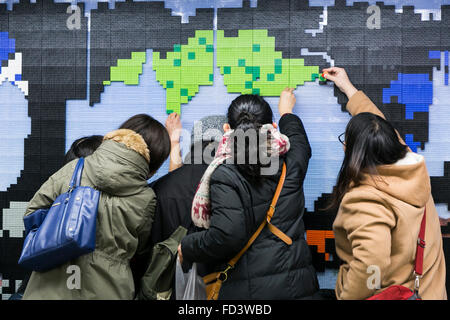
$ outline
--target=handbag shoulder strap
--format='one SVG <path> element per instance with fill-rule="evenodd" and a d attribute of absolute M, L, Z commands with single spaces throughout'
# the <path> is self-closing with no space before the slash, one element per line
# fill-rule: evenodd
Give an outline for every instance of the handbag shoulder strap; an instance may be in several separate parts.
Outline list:
<path fill-rule="evenodd" d="M 228 262 L 229 267 L 233 268 L 238 261 L 241 257 L 248 249 L 253 243 L 259 235 L 266 224 L 268 224 L 277 230 L 275 232 L 271 229 L 271 230 L 275 235 L 283 237 L 282 240 L 286 242 L 285 240 L 286 238 L 290 240 L 290 243 L 292 243 L 292 240 L 278 229 L 269 223 L 275 211 L 275 208 L 278 200 L 285 180 L 286 174 L 286 165 L 287 164 L 283 163 L 282 171 L 276 190 L 265 219 L 264 220 L 249 240 L 243 249 L 233 258 Z"/>
<path fill-rule="evenodd" d="M 416 254 L 415 269 L 415 274 L 421 276 L 423 273 L 423 260 L 425 244 L 425 240 L 426 218 L 426 210 L 425 208 L 421 224 L 417 242 Z"/>
<path fill-rule="evenodd" d="M 78 161 L 74 170 L 69 186 L 69 190 L 71 190 L 79 186 L 80 186 L 82 173 L 84 166 L 84 159 L 82 156 Z"/>
<path fill-rule="evenodd" d="M 423 263 L 425 244 L 425 240 L 426 218 L 426 207 L 425 207 L 417 241 L 416 253 L 415 266 L 414 270 L 415 280 L 414 289 L 417 293 L 418 292 L 419 286 L 419 279 L 422 277 L 423 273 Z"/>

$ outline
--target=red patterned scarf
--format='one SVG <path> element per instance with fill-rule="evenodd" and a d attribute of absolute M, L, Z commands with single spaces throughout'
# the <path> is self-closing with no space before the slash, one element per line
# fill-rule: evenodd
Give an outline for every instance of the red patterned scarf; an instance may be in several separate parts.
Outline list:
<path fill-rule="evenodd" d="M 191 212 L 192 220 L 196 226 L 208 229 L 210 225 L 210 218 L 211 214 L 210 209 L 210 181 L 212 174 L 216 168 L 228 159 L 232 157 L 231 142 L 230 138 L 235 130 L 228 130 L 223 136 L 220 144 L 215 155 L 214 160 L 210 163 L 199 184 L 193 200 Z M 290 145 L 288 137 L 282 134 L 270 124 L 264 124 L 260 130 L 263 131 L 268 132 L 268 148 L 267 152 L 272 157 L 278 157 L 288 152 Z"/>

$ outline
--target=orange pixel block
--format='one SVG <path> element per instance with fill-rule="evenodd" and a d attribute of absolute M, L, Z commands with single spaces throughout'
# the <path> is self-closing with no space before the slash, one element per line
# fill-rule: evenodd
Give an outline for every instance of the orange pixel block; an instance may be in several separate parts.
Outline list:
<path fill-rule="evenodd" d="M 329 230 L 307 230 L 306 233 L 306 238 L 308 245 L 313 245 L 317 246 L 317 252 L 320 253 L 324 253 L 325 255 L 325 261 L 329 261 L 330 257 L 329 253 L 325 253 L 325 239 L 334 239 L 334 236 L 333 231 Z"/>

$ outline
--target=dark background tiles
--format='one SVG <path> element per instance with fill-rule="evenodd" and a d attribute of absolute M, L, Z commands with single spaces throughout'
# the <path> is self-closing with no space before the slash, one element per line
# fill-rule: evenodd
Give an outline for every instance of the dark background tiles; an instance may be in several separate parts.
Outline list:
<path fill-rule="evenodd" d="M 189 23 L 183 24 L 180 16 L 173 16 L 171 9 L 165 8 L 164 2 L 116 2 L 114 10 L 108 9 L 108 3 L 100 2 L 96 10 L 91 10 L 90 57 L 90 96 L 86 98 L 87 72 L 87 24 L 82 3 L 78 4 L 81 9 L 81 30 L 68 30 L 66 24 L 68 3 L 55 3 L 51 0 L 39 0 L 34 4 L 24 1 L 14 5 L 12 11 L 6 10 L 6 4 L 0 4 L 0 31 L 8 31 L 10 38 L 16 38 L 16 51 L 23 53 L 23 79 L 29 81 L 28 110 L 31 120 L 31 133 L 25 140 L 24 169 L 16 184 L 10 186 L 7 192 L 0 192 L 0 229 L 3 229 L 2 208 L 9 208 L 10 201 L 28 201 L 44 181 L 61 166 L 64 153 L 66 100 L 71 99 L 89 99 L 90 105 L 100 102 L 100 94 L 104 91 L 103 81 L 109 79 L 110 66 L 116 65 L 118 59 L 130 59 L 131 52 L 151 49 L 161 52 L 162 59 L 177 44 L 184 44 L 200 29 L 213 29 L 214 9 L 198 9 L 195 16 L 189 17 Z M 218 8 L 218 29 L 225 30 L 225 36 L 237 36 L 239 29 L 268 29 L 269 36 L 275 37 L 276 50 L 283 52 L 283 58 L 304 58 L 306 65 L 317 65 L 322 68 L 330 66 L 321 56 L 301 56 L 301 48 L 307 48 L 312 52 L 326 52 L 338 65 L 346 68 L 352 81 L 376 103 L 402 134 L 413 134 L 423 147 L 428 140 L 428 112 L 416 112 L 412 120 L 405 120 L 405 106 L 394 99 L 383 105 L 382 92 L 402 73 L 428 73 L 431 80 L 433 67 L 440 67 L 440 61 L 427 58 L 430 50 L 446 51 L 450 49 L 450 6 L 442 6 L 442 21 L 421 21 L 420 15 L 414 14 L 413 7 L 404 7 L 402 14 L 395 13 L 395 6 L 378 4 L 381 9 L 381 30 L 369 30 L 366 26 L 368 4 L 360 1 L 350 8 L 344 0 L 336 0 L 335 6 L 328 6 L 328 25 L 315 36 L 305 33 L 305 29 L 319 29 L 323 7 L 309 7 L 309 0 L 258 0 L 258 7 L 250 8 L 250 1 L 244 0 L 242 8 Z M 23 279 L 24 271 L 16 266 L 23 240 L 9 237 L 9 232 L 4 229 L 0 244 L 0 271 L 5 279 L 10 279 L 10 286 L 2 289 L 4 294 L 14 293 L 13 281 Z M 336 211 L 321 211 L 327 205 L 330 195 L 324 194 L 315 201 L 314 211 L 304 213 L 305 225 L 309 230 L 331 230 Z M 446 203 L 450 207 L 450 162 L 444 162 L 444 176 L 431 178 L 434 198 L 437 203 Z M 328 261 L 311 246 L 315 266 L 319 271 L 338 267 L 339 261 L 335 255 L 333 239 L 326 239 L 326 252 L 334 255 L 334 260 Z M 335 88 L 334 93 L 344 110 L 348 99 Z M 450 256 L 448 238 L 444 242 L 447 260 Z"/>
<path fill-rule="evenodd" d="M 49 0 L 38 0 L 33 4 L 25 1 L 19 4 L 15 4 L 12 11 L 4 11 L 5 5 L 0 5 L 0 21 L 1 31 L 9 31 L 9 37 L 15 39 L 16 52 L 22 52 L 23 65 L 22 79 L 29 81 L 28 112 L 31 119 L 31 134 L 25 139 L 24 162 L 24 168 L 16 184 L 10 186 L 7 192 L 0 192 L 0 217 L 3 208 L 9 208 L 10 201 L 28 201 L 44 181 L 61 166 L 65 150 L 65 120 L 66 100 L 71 99 L 86 99 L 86 49 L 87 39 L 86 19 L 81 15 L 81 28 L 77 30 L 68 30 L 66 24 L 67 15 L 66 11 L 68 4 L 56 4 Z M 3 230 L 3 236 L 0 242 L 0 271 L 4 279 L 19 280 L 23 278 L 24 271 L 16 265 L 22 247 L 22 239 L 10 238 L 7 230 Z M 8 288 L 4 288 L 2 293 L 8 293 Z M 0 218 L 0 229 L 3 229 L 2 222 Z M 80 4 L 81 10 L 84 6 Z"/>

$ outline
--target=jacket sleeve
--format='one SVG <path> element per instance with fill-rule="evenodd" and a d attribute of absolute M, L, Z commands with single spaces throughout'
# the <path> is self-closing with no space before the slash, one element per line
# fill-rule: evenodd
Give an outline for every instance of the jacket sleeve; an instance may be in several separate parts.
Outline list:
<path fill-rule="evenodd" d="M 130 261 L 130 267 L 132 271 L 133 277 L 134 282 L 136 287 L 136 292 L 140 291 L 141 285 L 141 279 L 144 275 L 147 269 L 151 257 L 153 245 L 152 246 L 151 233 L 155 211 L 156 201 L 156 197 L 153 195 L 148 204 L 146 210 L 146 218 L 144 222 L 137 230 L 137 235 L 138 243 L 137 248 L 135 254 Z"/>
<path fill-rule="evenodd" d="M 67 183 L 67 189 L 69 186 L 69 181 L 64 181 L 71 178 L 66 178 L 61 175 L 59 171 L 53 175 L 43 184 L 30 201 L 25 212 L 25 216 L 30 214 L 39 209 L 50 208 L 54 201 L 61 193 L 63 181 Z"/>
<path fill-rule="evenodd" d="M 211 214 L 210 228 L 203 231 L 190 234 L 183 238 L 181 245 L 182 253 L 185 260 L 192 262 L 208 263 L 212 264 L 227 261 L 234 257 L 246 244 L 249 237 L 246 231 L 246 225 L 244 209 L 239 195 L 233 185 L 231 177 L 223 178 L 225 175 L 221 174 L 221 179 L 215 179 L 214 173 L 210 183 L 211 206 Z"/>
<path fill-rule="evenodd" d="M 279 121 L 279 128 L 280 132 L 289 138 L 290 148 L 286 156 L 288 168 L 290 163 L 295 163 L 299 166 L 298 176 L 294 177 L 300 184 L 303 182 L 308 166 L 309 160 L 311 157 L 311 148 L 301 119 L 296 114 L 284 114 Z"/>
<path fill-rule="evenodd" d="M 366 198 L 371 200 L 360 201 L 365 195 L 359 194 L 358 199 L 346 200 L 344 199 L 341 205 L 341 221 L 343 221 L 343 227 L 351 245 L 352 255 L 352 260 L 346 264 L 341 266 L 336 287 L 336 295 L 338 300 L 354 300 L 365 299 L 375 294 L 377 289 L 376 287 L 377 279 L 381 285 L 383 278 L 388 270 L 390 265 L 391 243 L 391 230 L 396 224 L 396 220 L 392 210 L 385 206 L 382 200 L 376 196 L 367 194 Z"/>
<path fill-rule="evenodd" d="M 151 230 L 150 238 L 151 242 L 150 245 L 153 246 L 158 243 L 164 240 L 162 235 L 162 231 L 163 219 L 162 212 L 163 212 L 160 199 L 158 195 L 157 198 L 155 208 L 154 218 Z"/>
<path fill-rule="evenodd" d="M 144 255 L 144 256 L 148 255 L 151 250 L 151 234 L 152 226 L 154 218 L 156 205 L 157 200 L 155 195 L 153 193 L 153 197 L 150 200 L 147 206 L 146 211 L 146 215 L 147 217 L 144 222 L 137 231 L 138 235 L 138 246 L 136 251 L 136 255 Z"/>
<path fill-rule="evenodd" d="M 384 115 L 374 103 L 370 99 L 364 92 L 358 91 L 350 98 L 348 102 L 346 107 L 349 112 L 353 117 L 360 113 L 367 112 L 375 114 L 385 119 L 386 119 Z M 406 145 L 399 132 L 396 130 L 399 139 L 402 144 Z M 408 148 L 409 152 L 411 150 Z"/>
<path fill-rule="evenodd" d="M 367 112 L 375 114 L 385 119 L 384 115 L 363 91 L 358 91 L 350 98 L 348 102 L 346 107 L 349 112 L 352 116 L 355 116 L 360 113 Z"/>

